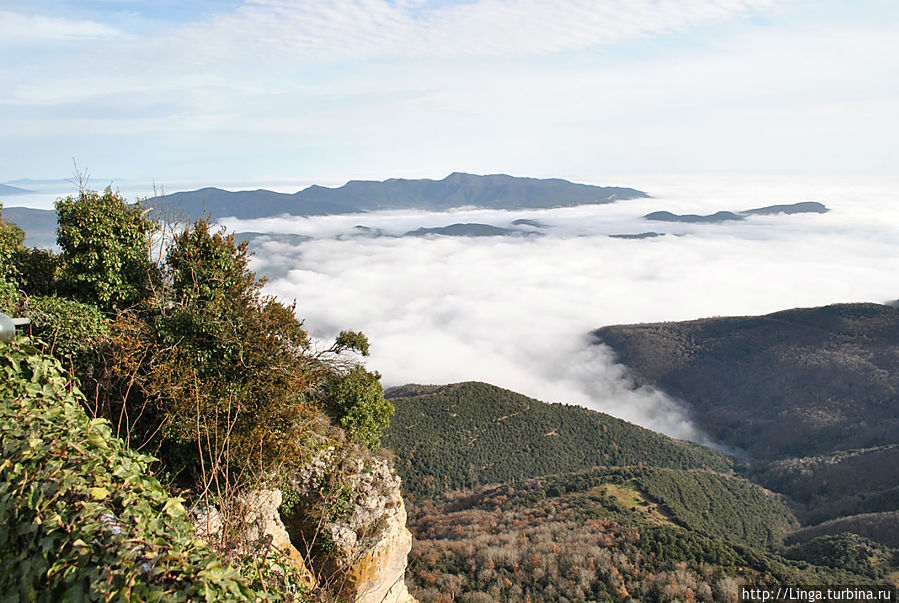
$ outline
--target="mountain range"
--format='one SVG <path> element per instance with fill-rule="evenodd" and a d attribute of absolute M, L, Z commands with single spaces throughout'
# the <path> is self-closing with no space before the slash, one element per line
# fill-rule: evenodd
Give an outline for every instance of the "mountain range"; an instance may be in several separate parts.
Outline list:
<path fill-rule="evenodd" d="M 146 203 L 152 207 L 163 206 L 193 217 L 206 213 L 216 217 L 232 217 L 247 219 L 284 215 L 306 216 L 357 213 L 393 209 L 417 209 L 431 211 L 442 211 L 462 207 L 501 209 L 527 209 L 610 203 L 614 201 L 648 197 L 646 193 L 632 188 L 604 187 L 574 183 L 561 179 L 522 178 L 499 174 L 491 175 L 477 175 L 455 172 L 441 180 L 392 178 L 384 181 L 370 181 L 352 180 L 340 187 L 332 188 L 314 185 L 292 194 L 280 193 L 264 189 L 231 192 L 216 188 L 206 188 L 151 198 Z"/>

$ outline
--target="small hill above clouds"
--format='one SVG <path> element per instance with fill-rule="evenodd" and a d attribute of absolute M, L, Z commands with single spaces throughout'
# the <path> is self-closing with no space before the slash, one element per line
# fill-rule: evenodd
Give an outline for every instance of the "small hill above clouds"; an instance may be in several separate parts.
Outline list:
<path fill-rule="evenodd" d="M 267 217 L 285 214 L 303 216 L 356 213 L 389 209 L 414 209 L 440 211 L 467 206 L 496 209 L 527 209 L 610 203 L 621 200 L 649 197 L 646 193 L 632 188 L 604 187 L 574 183 L 560 179 L 541 179 L 516 177 L 505 175 L 475 175 L 456 172 L 441 180 L 421 179 L 390 179 L 383 181 L 350 181 L 341 187 L 331 188 L 315 185 L 293 194 L 288 194 L 265 190 L 229 192 L 215 187 L 169 194 L 162 198 L 151 198 L 147 203 L 151 206 L 162 203 L 192 216 L 207 212 L 216 217 L 232 216 L 241 219 Z"/>
<path fill-rule="evenodd" d="M 743 220 L 752 215 L 766 215 L 812 213 L 822 214 L 830 210 L 819 202 L 801 202 L 796 204 L 775 205 L 735 212 L 729 211 L 721 211 L 708 215 L 686 214 L 677 214 L 667 211 L 657 211 L 645 215 L 644 219 L 655 221 L 709 224 Z"/>

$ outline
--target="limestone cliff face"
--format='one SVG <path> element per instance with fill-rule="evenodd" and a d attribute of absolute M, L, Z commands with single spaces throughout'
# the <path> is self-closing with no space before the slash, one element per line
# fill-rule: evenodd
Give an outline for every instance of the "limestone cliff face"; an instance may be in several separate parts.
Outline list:
<path fill-rule="evenodd" d="M 406 526 L 406 513 L 400 487 L 400 480 L 388 459 L 370 457 L 354 446 L 327 449 L 296 481 L 294 486 L 309 498 L 331 498 L 331 505 L 341 509 L 321 527 L 324 537 L 329 541 L 331 552 L 323 570 L 331 587 L 341 598 L 359 603 L 411 603 L 416 601 L 408 592 L 404 580 L 407 556 L 411 549 L 412 537 Z"/>
<path fill-rule="evenodd" d="M 361 547 L 353 551 L 352 561 L 346 571 L 346 585 L 342 592 L 346 596 L 351 597 L 358 603 L 409 603 L 415 601 L 408 592 L 404 579 L 408 553 L 411 549 L 412 537 L 406 526 L 406 512 L 401 499 L 399 505 L 391 510 L 383 519 L 384 525 L 378 538 L 369 547 Z"/>
<path fill-rule="evenodd" d="M 270 547 L 279 552 L 285 561 L 297 570 L 307 586 L 311 588 L 315 587 L 315 578 L 307 568 L 303 555 L 292 543 L 278 510 L 282 502 L 282 494 L 280 490 L 253 490 L 246 493 L 238 499 L 230 510 L 234 518 L 242 527 L 237 536 L 236 548 L 239 554 L 244 555 L 265 554 L 265 550 Z M 192 521 L 197 531 L 197 535 L 213 545 L 222 545 L 222 539 L 226 537 L 223 529 L 225 522 L 219 509 L 211 505 L 200 505 L 191 510 Z"/>
<path fill-rule="evenodd" d="M 297 496 L 294 513 L 283 521 L 279 509 L 284 501 L 281 490 L 254 490 L 244 494 L 223 512 L 212 506 L 198 506 L 191 511 L 198 535 L 212 544 L 221 544 L 225 534 L 239 533 L 240 537 L 234 544 L 241 555 L 261 554 L 271 546 L 306 576 L 308 586 L 340 599 L 357 603 L 418 603 L 408 592 L 404 579 L 408 553 L 411 549 L 412 537 L 406 526 L 407 516 L 402 497 L 399 479 L 389 459 L 372 457 L 365 449 L 350 444 L 328 448 L 295 476 L 291 483 L 292 494 Z M 225 525 L 241 525 L 241 530 L 223 529 Z"/>

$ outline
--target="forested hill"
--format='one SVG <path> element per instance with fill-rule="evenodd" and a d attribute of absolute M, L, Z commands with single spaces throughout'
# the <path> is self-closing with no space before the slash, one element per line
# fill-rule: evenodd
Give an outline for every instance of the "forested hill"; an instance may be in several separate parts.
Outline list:
<path fill-rule="evenodd" d="M 817 308 L 788 310 L 758 317 L 715 318 L 685 322 L 646 324 L 605 327 L 595 332 L 598 341 L 608 344 L 641 381 L 657 386 L 689 403 L 701 427 L 721 442 L 747 450 L 754 458 L 772 458 L 825 454 L 836 451 L 899 444 L 899 308 L 876 304 L 841 304 Z"/>
<path fill-rule="evenodd" d="M 485 383 L 467 382 L 442 386 L 405 386 L 385 392 L 397 409 L 389 428 L 382 438 L 382 444 L 398 453 L 397 469 L 403 478 L 404 489 L 421 497 L 459 488 L 528 479 L 538 476 L 600 467 L 648 465 L 676 469 L 709 469 L 726 472 L 731 468 L 730 459 L 722 453 L 693 443 L 675 440 L 608 415 L 576 406 L 546 403 Z"/>
<path fill-rule="evenodd" d="M 356 213 L 389 209 L 414 209 L 441 211 L 466 206 L 497 209 L 517 209 L 563 207 L 587 204 L 600 204 L 649 196 L 645 193 L 632 188 L 606 187 L 574 183 L 561 179 L 543 179 L 516 177 L 505 175 L 476 175 L 455 172 L 441 180 L 392 178 L 384 181 L 350 181 L 340 187 L 332 188 L 314 185 L 293 194 L 279 193 L 267 190 L 241 191 L 234 192 L 211 188 L 168 194 L 163 198 L 150 198 L 146 204 L 152 207 L 166 206 L 194 217 L 209 213 L 214 217 L 230 216 L 245 219 L 275 216 L 285 214 L 302 216 Z"/>
<path fill-rule="evenodd" d="M 583 407 L 549 404 L 485 383 L 470 382 L 439 386 L 408 385 L 385 392 L 397 410 L 381 442 L 394 451 L 409 503 L 409 527 L 414 537 L 409 563 L 410 592 L 423 601 L 451 600 L 450 593 L 460 600 L 603 601 L 733 600 L 738 584 L 864 584 L 886 581 L 895 568 L 892 550 L 856 537 L 834 539 L 815 532 L 798 539 L 803 545 L 785 550 L 780 543 L 799 524 L 780 496 L 730 472 L 730 459 L 718 451 L 666 437 Z"/>
<path fill-rule="evenodd" d="M 884 530 L 883 515 L 899 512 L 899 307 L 875 304 L 841 304 L 815 308 L 790 310 L 757 317 L 714 318 L 685 322 L 613 326 L 596 330 L 597 341 L 609 345 L 640 382 L 656 386 L 686 402 L 700 427 L 720 442 L 747 450 L 747 475 L 762 485 L 789 496 L 797 516 L 804 524 L 823 524 L 814 534 L 835 533 L 851 525 L 854 532 L 888 543 L 899 542 L 899 526 Z"/>

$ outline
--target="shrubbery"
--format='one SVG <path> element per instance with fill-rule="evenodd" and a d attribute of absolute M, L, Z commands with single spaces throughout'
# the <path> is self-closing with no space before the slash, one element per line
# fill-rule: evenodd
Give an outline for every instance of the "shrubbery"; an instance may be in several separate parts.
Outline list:
<path fill-rule="evenodd" d="M 82 397 L 66 377 L 58 362 L 27 346 L 0 345 L 0 432 L 4 459 L 0 463 L 0 587 L 5 595 L 20 600 L 102 600 L 189 601 L 200 599 L 222 601 L 249 601 L 258 596 L 236 570 L 224 566 L 205 545 L 196 539 L 180 500 L 171 498 L 155 479 L 147 476 L 147 468 L 152 459 L 125 448 L 120 440 L 110 437 L 110 426 L 102 419 L 90 420 L 81 408 Z"/>
<path fill-rule="evenodd" d="M 323 450 L 343 440 L 341 424 L 350 439 L 374 448 L 393 408 L 384 398 L 378 374 L 366 371 L 347 350 L 367 355 L 369 343 L 363 334 L 344 330 L 329 349 L 317 350 L 292 307 L 262 293 L 263 282 L 249 268 L 248 248 L 203 219 L 183 226 L 151 261 L 151 237 L 158 227 L 142 210 L 109 189 L 102 193 L 87 191 L 57 202 L 60 254 L 24 248 L 21 230 L 0 221 L 0 311 L 30 318 L 33 345 L 26 358 L 12 347 L 4 368 L 28 396 L 0 386 L 5 459 L 28 459 L 3 463 L 0 484 L 5 522 L 2 580 L 11 585 L 23 572 L 21 598 L 78 596 L 82 589 L 93 597 L 134 597 L 142 601 L 210 596 L 216 600 L 257 596 L 235 570 L 221 568 L 214 556 L 190 537 L 183 509 L 146 472 L 154 460 L 131 450 L 150 451 L 162 461 L 152 468 L 189 500 L 229 506 L 249 489 L 288 485 L 291 475 Z M 289 572 L 273 573 L 223 549 L 224 554 L 250 566 L 254 579 L 290 581 Z M 78 383 L 88 397 L 67 389 Z"/>

